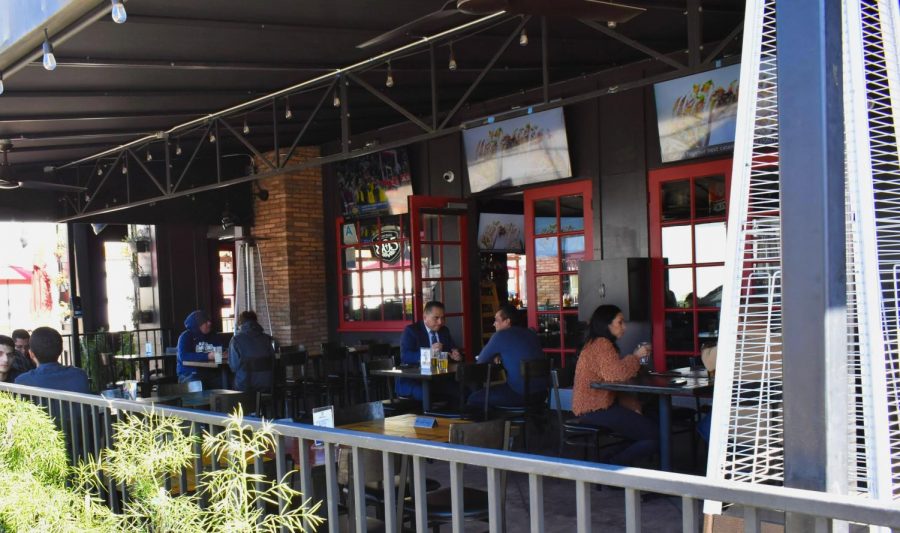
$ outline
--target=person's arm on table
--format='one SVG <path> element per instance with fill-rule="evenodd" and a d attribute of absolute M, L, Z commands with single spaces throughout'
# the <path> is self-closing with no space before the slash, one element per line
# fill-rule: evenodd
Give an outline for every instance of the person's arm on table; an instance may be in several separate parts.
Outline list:
<path fill-rule="evenodd" d="M 196 346 L 189 346 L 192 342 L 190 335 L 185 334 L 180 337 L 178 343 L 178 357 L 183 361 L 199 361 L 201 362 L 214 360 L 215 357 L 214 352 L 195 352 Z"/>
<path fill-rule="evenodd" d="M 420 349 L 418 340 L 414 330 L 416 325 L 405 327 L 402 335 L 400 344 L 401 348 L 401 364 L 418 364 L 420 361 Z"/>

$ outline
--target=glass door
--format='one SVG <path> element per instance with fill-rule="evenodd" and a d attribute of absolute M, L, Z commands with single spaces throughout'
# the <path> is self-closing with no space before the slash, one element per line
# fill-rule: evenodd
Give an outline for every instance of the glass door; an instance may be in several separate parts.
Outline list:
<path fill-rule="evenodd" d="M 528 325 L 536 330 L 546 354 L 555 359 L 559 365 L 565 366 L 567 357 L 573 357 L 583 342 L 583 326 L 578 322 L 579 283 L 578 270 L 580 261 L 593 259 L 592 206 L 591 181 L 585 180 L 567 184 L 526 190 L 524 194 L 525 209 L 526 265 L 528 289 Z"/>
<path fill-rule="evenodd" d="M 446 324 L 458 346 L 465 349 L 466 357 L 473 358 L 471 328 L 468 318 L 469 302 L 469 286 L 467 262 L 467 207 L 464 200 L 438 197 L 409 196 L 409 205 L 412 249 L 413 253 L 414 311 L 416 320 L 422 320 L 424 303 L 434 300 L 441 301 L 445 307 Z"/>
<path fill-rule="evenodd" d="M 727 204 L 732 160 L 728 159 L 651 171 L 649 175 L 649 209 L 654 363 L 657 369 L 685 366 L 692 357 L 698 357 L 703 346 L 716 344 L 725 270 Z"/>

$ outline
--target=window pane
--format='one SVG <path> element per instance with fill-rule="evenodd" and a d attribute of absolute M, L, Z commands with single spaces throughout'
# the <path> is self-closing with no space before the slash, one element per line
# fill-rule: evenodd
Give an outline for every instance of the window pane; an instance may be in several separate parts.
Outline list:
<path fill-rule="evenodd" d="M 665 333 L 666 345 L 666 350 L 671 351 L 694 351 L 693 312 L 675 312 L 673 313 L 666 313 Z"/>
<path fill-rule="evenodd" d="M 577 274 L 575 275 L 561 276 L 562 282 L 562 287 L 563 297 L 562 303 L 565 308 L 577 308 L 578 304 L 579 288 L 579 278 Z"/>
<path fill-rule="evenodd" d="M 662 255 L 669 265 L 684 264 L 688 264 L 692 262 L 692 249 L 691 226 L 687 225 L 681 226 L 671 226 L 662 228 Z"/>
<path fill-rule="evenodd" d="M 559 276 L 553 275 L 548 276 L 538 276 L 536 280 L 537 289 L 537 306 L 538 310 L 558 310 L 560 307 L 560 281 Z"/>
<path fill-rule="evenodd" d="M 559 198 L 560 208 L 560 231 L 584 231 L 584 204 L 582 195 L 576 195 L 574 196 L 564 196 Z"/>
<path fill-rule="evenodd" d="M 694 195 L 695 193 L 695 217 L 701 217 L 719 216 L 724 217 L 726 213 L 726 201 L 725 180 L 724 176 L 714 176 L 712 177 L 699 178 L 695 180 Z"/>
<path fill-rule="evenodd" d="M 442 240 L 447 241 L 461 241 L 460 223 L 462 218 L 458 215 L 440 215 L 442 227 Z"/>
<path fill-rule="evenodd" d="M 534 209 L 534 234 L 541 234 L 554 233 L 557 231 L 556 226 L 557 218 L 556 207 L 556 203 L 555 199 L 547 199 L 543 200 L 538 200 L 533 203 Z"/>
<path fill-rule="evenodd" d="M 541 342 L 542 347 L 547 348 L 560 348 L 560 325 L 559 316 L 555 314 L 540 314 L 538 317 L 538 336 Z"/>
<path fill-rule="evenodd" d="M 360 221 L 360 242 L 369 243 L 374 239 L 378 232 L 378 219 L 368 219 L 364 221 Z"/>
<path fill-rule="evenodd" d="M 442 273 L 443 277 L 461 277 L 462 273 L 461 254 L 461 245 L 443 245 L 443 271 Z"/>
<path fill-rule="evenodd" d="M 443 300 L 440 282 L 435 281 L 422 281 L 422 301 L 423 303 L 434 300 L 441 301 Z"/>
<path fill-rule="evenodd" d="M 353 273 L 345 273 L 343 277 L 343 287 L 344 295 L 349 296 L 356 296 L 361 295 L 361 290 L 359 282 L 359 274 Z"/>
<path fill-rule="evenodd" d="M 463 318 L 459 316 L 447 317 L 445 322 L 458 349 L 463 349 L 465 345 Z"/>
<path fill-rule="evenodd" d="M 421 214 L 422 222 L 422 230 L 423 232 L 421 238 L 426 241 L 439 240 L 439 227 L 440 221 L 438 215 L 430 214 Z"/>
<path fill-rule="evenodd" d="M 662 184 L 662 220 L 666 221 L 673 220 L 689 219 L 690 215 L 690 182 L 687 180 L 668 182 Z"/>
<path fill-rule="evenodd" d="M 557 272 L 559 267 L 558 258 L 558 237 L 547 237 L 535 239 L 535 253 L 536 273 L 547 272 Z"/>
<path fill-rule="evenodd" d="M 464 311 L 463 304 L 463 300 L 462 281 L 446 281 L 442 283 L 443 287 L 443 301 L 446 313 L 461 313 Z"/>
<path fill-rule="evenodd" d="M 384 316 L 384 320 L 400 321 L 404 319 L 403 312 L 403 302 L 399 299 L 385 299 L 383 308 Z"/>
<path fill-rule="evenodd" d="M 345 321 L 358 321 L 362 319 L 361 306 L 360 300 L 355 298 L 344 298 L 344 317 Z"/>
<path fill-rule="evenodd" d="M 574 349 L 576 350 L 581 347 L 584 339 L 584 332 L 585 324 L 579 321 L 577 315 L 571 314 L 567 314 L 563 316 L 564 322 L 564 347 L 570 349 Z"/>
<path fill-rule="evenodd" d="M 378 321 L 382 320 L 381 303 L 381 298 L 367 298 L 364 300 L 363 319 L 369 321 Z"/>
<path fill-rule="evenodd" d="M 718 338 L 719 320 L 719 312 L 698 312 L 698 343 L 701 347 L 705 344 L 711 345 L 717 342 Z"/>
<path fill-rule="evenodd" d="M 724 221 L 715 223 L 697 224 L 695 228 L 696 263 L 725 262 L 726 238 L 726 224 Z"/>
<path fill-rule="evenodd" d="M 440 247 L 436 245 L 425 244 L 420 246 L 421 270 L 422 268 L 421 274 L 423 278 L 435 278 L 440 277 L 441 270 L 440 265 L 440 259 L 438 255 Z"/>
<path fill-rule="evenodd" d="M 692 269 L 688 268 L 665 269 L 666 279 L 664 285 L 668 288 L 665 296 L 666 307 L 693 307 L 693 290 Z"/>
<path fill-rule="evenodd" d="M 562 249 L 561 270 L 566 271 L 578 271 L 578 262 L 584 260 L 584 235 L 572 236 L 562 237 Z"/>
<path fill-rule="evenodd" d="M 696 268 L 697 298 L 698 296 L 697 307 L 721 307 L 722 290 L 725 272 L 724 266 L 717 266 L 715 267 Z"/>

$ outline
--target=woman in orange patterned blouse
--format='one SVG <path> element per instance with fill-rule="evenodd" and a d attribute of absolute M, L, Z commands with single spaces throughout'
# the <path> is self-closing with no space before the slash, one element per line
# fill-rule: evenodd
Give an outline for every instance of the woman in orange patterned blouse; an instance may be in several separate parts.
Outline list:
<path fill-rule="evenodd" d="M 654 454 L 658 450 L 659 434 L 657 424 L 640 413 L 640 405 L 635 397 L 605 390 L 591 389 L 591 383 L 597 381 L 624 381 L 636 375 L 640 367 L 640 359 L 650 354 L 650 348 L 646 346 L 639 348 L 635 353 L 621 357 L 616 341 L 624 334 L 626 326 L 621 309 L 612 305 L 602 305 L 595 310 L 590 321 L 586 340 L 577 362 L 573 392 L 573 413 L 579 416 L 582 422 L 603 426 L 633 442 L 607 459 L 609 464 L 630 465 L 636 459 Z"/>

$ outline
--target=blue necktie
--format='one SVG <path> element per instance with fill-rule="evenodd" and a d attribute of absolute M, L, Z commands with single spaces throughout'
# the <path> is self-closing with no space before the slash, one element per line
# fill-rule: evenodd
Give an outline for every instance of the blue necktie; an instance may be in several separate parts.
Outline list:
<path fill-rule="evenodd" d="M 431 337 L 431 341 L 432 345 L 439 342 L 438 336 L 437 336 L 436 332 L 432 331 L 430 331 Z"/>

